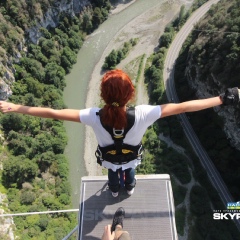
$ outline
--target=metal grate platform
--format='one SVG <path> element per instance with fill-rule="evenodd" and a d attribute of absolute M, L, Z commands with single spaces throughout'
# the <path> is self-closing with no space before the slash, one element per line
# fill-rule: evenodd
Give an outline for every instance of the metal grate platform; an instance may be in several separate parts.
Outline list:
<path fill-rule="evenodd" d="M 175 223 L 174 204 L 170 179 L 169 175 L 165 174 L 159 174 L 157 175 L 136 175 L 137 183 L 133 196 L 128 196 L 128 195 L 125 189 L 121 189 L 118 197 L 113 198 L 107 184 L 107 176 L 95 177 L 90 176 L 82 178 L 81 189 L 81 198 L 79 216 L 79 227 L 78 240 L 92 240 L 101 239 L 103 231 L 105 225 L 112 223 L 113 216 L 118 207 L 124 207 L 126 215 L 123 224 L 123 228 L 130 233 L 132 240 L 178 240 Z"/>

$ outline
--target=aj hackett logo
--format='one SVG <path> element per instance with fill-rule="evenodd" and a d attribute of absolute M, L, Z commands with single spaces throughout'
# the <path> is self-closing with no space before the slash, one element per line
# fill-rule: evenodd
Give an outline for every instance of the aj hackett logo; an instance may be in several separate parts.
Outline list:
<path fill-rule="evenodd" d="M 240 201 L 236 202 L 231 202 L 227 203 L 227 209 L 236 209 L 240 210 Z"/>
<path fill-rule="evenodd" d="M 227 209 L 225 210 L 214 210 L 213 217 L 214 220 L 236 220 L 240 219 L 240 201 L 236 202 L 231 202 L 227 203 Z"/>

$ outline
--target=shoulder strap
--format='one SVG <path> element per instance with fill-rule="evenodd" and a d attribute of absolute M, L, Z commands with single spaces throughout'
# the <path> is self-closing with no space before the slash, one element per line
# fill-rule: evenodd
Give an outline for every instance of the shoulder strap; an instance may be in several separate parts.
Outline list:
<path fill-rule="evenodd" d="M 124 130 L 116 130 L 115 128 L 115 132 L 116 131 L 122 132 L 123 131 L 123 134 L 121 134 L 125 137 L 127 133 L 133 126 L 135 122 L 135 107 L 130 107 L 128 108 L 127 109 L 127 126 Z M 114 140 L 114 129 L 108 126 L 103 124 L 101 117 L 101 113 L 102 109 L 100 111 L 95 114 L 98 115 L 100 117 L 100 121 L 102 125 L 105 129 L 105 130 L 109 132 L 109 133 L 112 137 Z"/>
<path fill-rule="evenodd" d="M 127 128 L 125 130 L 125 135 L 126 135 L 128 131 L 132 128 L 135 122 L 135 107 L 129 107 L 127 110 Z"/>

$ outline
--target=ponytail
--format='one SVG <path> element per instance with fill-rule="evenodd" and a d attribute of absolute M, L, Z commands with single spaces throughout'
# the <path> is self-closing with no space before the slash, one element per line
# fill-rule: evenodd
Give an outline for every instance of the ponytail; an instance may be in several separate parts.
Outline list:
<path fill-rule="evenodd" d="M 126 114 L 125 107 L 129 100 L 133 99 L 135 92 L 134 87 L 128 75 L 121 70 L 117 69 L 109 71 L 103 76 L 100 88 L 101 88 L 101 97 L 106 103 L 102 111 L 102 120 L 105 125 L 118 129 L 126 128 L 127 124 L 127 119 Z"/>

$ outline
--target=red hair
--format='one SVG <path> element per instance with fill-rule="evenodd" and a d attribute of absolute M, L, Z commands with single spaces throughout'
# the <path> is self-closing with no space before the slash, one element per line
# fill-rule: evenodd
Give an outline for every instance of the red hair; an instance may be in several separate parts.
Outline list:
<path fill-rule="evenodd" d="M 133 99 L 135 93 L 135 89 L 129 76 L 121 70 L 117 69 L 109 71 L 103 76 L 100 88 L 101 88 L 101 96 L 103 100 L 104 100 L 106 104 L 103 108 L 102 115 L 102 120 L 104 124 L 117 129 L 121 129 L 127 127 L 127 121 L 126 112 L 124 107 L 128 102 L 129 100 Z"/>

